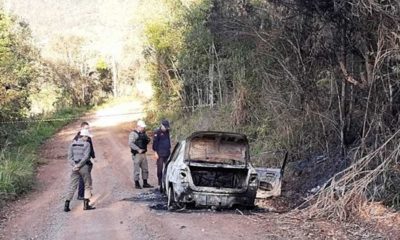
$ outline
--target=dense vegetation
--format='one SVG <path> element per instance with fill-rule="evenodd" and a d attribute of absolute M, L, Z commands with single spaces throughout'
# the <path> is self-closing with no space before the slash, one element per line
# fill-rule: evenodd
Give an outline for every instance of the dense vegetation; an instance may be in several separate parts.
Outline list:
<path fill-rule="evenodd" d="M 14 20 L 0 12 L 0 64 L 1 73 L 0 80 L 0 92 L 2 97 L 0 100 L 0 119 L 11 119 L 20 117 L 24 110 L 29 109 L 29 104 L 28 100 L 30 92 L 29 91 L 29 87 L 34 87 L 34 80 L 37 76 L 35 57 L 36 53 L 34 48 L 31 47 L 29 42 L 30 40 L 29 30 L 23 22 L 16 24 Z"/>
<path fill-rule="evenodd" d="M 35 167 L 38 162 L 37 149 L 44 140 L 51 136 L 71 119 L 76 117 L 91 105 L 99 103 L 106 98 L 108 94 L 112 92 L 110 80 L 110 70 L 104 62 L 100 59 L 94 67 L 89 67 L 82 51 L 82 39 L 71 37 L 61 43 L 57 48 L 61 57 L 51 61 L 42 59 L 39 49 L 35 46 L 28 24 L 16 18 L 0 12 L 0 152 L 0 203 L 5 199 L 13 198 L 27 191 L 33 184 Z M 51 118 L 66 119 L 63 121 L 40 121 L 44 118 Z"/>
<path fill-rule="evenodd" d="M 147 60 L 156 94 L 154 107 L 164 111 L 149 116 L 155 119 L 166 116 L 176 119 L 176 132 L 187 129 L 186 134 L 194 129 L 218 129 L 242 131 L 250 136 L 254 154 L 285 149 L 291 153 L 291 160 L 306 159 L 323 154 L 331 157 L 332 164 L 349 159 L 355 164 L 333 179 L 341 186 L 334 185 L 324 194 L 325 200 L 319 200 L 319 207 L 333 206 L 336 198 L 335 189 L 345 186 L 348 191 L 343 192 L 344 201 L 336 208 L 345 209 L 348 205 L 357 206 L 353 201 L 367 198 L 386 201 L 391 206 L 398 206 L 400 195 L 398 171 L 398 136 L 400 96 L 400 5 L 398 1 L 328 0 L 315 1 L 295 0 L 280 1 L 238 0 L 195 0 L 191 1 L 165 0 L 153 18 L 145 19 L 145 33 L 148 39 Z M 204 106 L 192 112 L 194 106 Z"/>
<path fill-rule="evenodd" d="M 139 41 L 139 35 L 128 25 L 131 20 L 133 8 L 137 4 L 133 1 L 118 2 L 112 1 L 104 1 L 78 2 L 70 0 L 61 2 L 37 0 L 29 3 L 25 1 L 8 1 L 0 2 L 0 6 L 4 4 L 4 11 L 0 11 L 0 184 L 0 201 L 18 196 L 26 191 L 33 185 L 35 167 L 40 160 L 37 154 L 39 145 L 64 125 L 81 114 L 84 110 L 104 102 L 111 97 L 130 96 L 134 93 L 149 97 L 151 88 L 141 77 L 147 74 L 145 69 L 139 70 L 142 58 L 140 43 L 136 45 L 124 44 L 128 41 Z"/>

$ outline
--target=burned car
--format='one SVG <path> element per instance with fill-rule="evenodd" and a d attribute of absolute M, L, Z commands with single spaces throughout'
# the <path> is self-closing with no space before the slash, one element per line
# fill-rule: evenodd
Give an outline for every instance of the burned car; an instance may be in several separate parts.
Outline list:
<path fill-rule="evenodd" d="M 163 188 L 168 198 L 168 209 L 181 208 L 188 204 L 195 206 L 202 206 L 222 208 L 229 208 L 236 205 L 249 206 L 254 206 L 256 196 L 259 183 L 256 171 L 250 162 L 248 138 L 243 134 L 223 132 L 202 131 L 194 133 L 186 139 L 177 144 L 168 160 L 164 169 Z"/>

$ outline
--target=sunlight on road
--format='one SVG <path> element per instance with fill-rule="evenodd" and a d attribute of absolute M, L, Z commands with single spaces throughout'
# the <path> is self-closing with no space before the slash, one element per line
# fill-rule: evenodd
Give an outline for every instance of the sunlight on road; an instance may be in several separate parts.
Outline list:
<path fill-rule="evenodd" d="M 118 104 L 118 105 L 108 107 L 104 109 L 97 111 L 96 115 L 96 119 L 93 121 L 92 126 L 96 127 L 100 127 L 115 126 L 123 123 L 130 122 L 143 118 L 145 116 L 143 103 L 137 99 L 132 101 Z"/>

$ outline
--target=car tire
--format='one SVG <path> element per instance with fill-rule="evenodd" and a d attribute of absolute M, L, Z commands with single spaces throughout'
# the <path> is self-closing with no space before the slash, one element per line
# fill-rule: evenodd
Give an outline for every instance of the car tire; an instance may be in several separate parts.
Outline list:
<path fill-rule="evenodd" d="M 168 186 L 167 195 L 168 199 L 167 206 L 169 211 L 174 210 L 175 208 L 175 197 L 174 197 L 175 195 L 173 191 L 173 189 L 171 185 Z"/>

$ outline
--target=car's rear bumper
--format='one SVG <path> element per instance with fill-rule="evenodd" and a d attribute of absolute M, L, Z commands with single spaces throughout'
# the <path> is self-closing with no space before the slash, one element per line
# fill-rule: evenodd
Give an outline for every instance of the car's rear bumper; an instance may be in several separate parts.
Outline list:
<path fill-rule="evenodd" d="M 186 203 L 192 203 L 196 206 L 214 206 L 224 208 L 230 208 L 236 205 L 247 206 L 254 206 L 254 202 L 256 197 L 256 190 L 254 191 L 248 191 L 244 193 L 236 194 L 212 193 L 207 192 L 187 191 L 186 193 L 182 194 L 180 200 Z"/>

